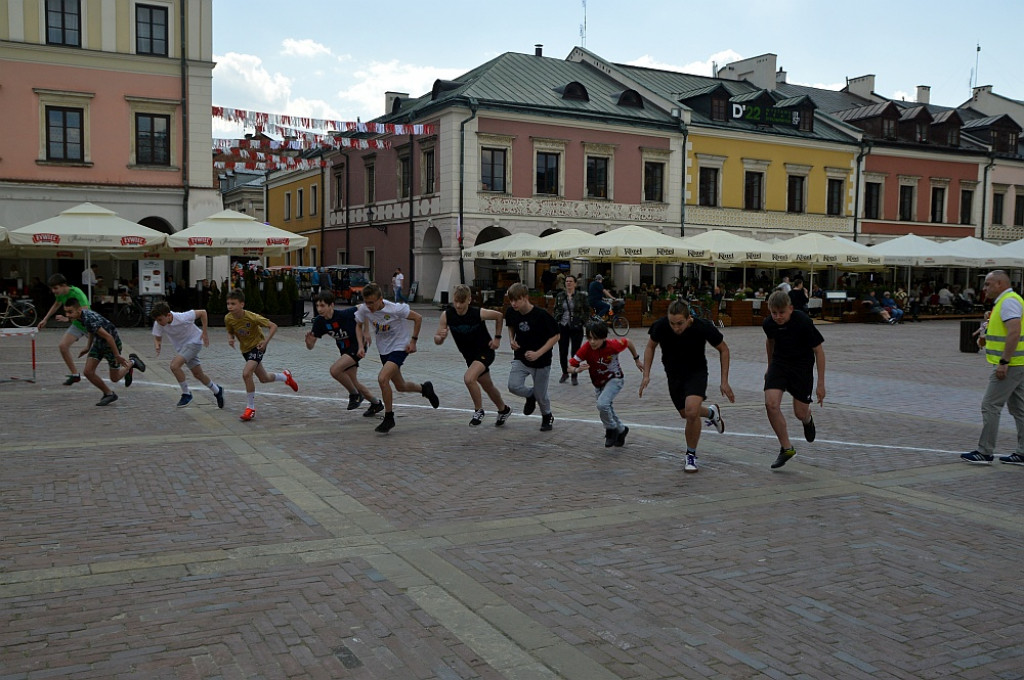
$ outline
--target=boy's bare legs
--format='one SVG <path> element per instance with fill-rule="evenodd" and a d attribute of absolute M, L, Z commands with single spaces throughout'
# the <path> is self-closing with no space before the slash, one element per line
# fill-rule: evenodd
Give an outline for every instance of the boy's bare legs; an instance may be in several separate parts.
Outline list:
<path fill-rule="evenodd" d="M 358 367 L 351 356 L 345 354 L 332 364 L 330 371 L 332 377 L 348 390 L 349 394 L 354 394 L 358 392 L 361 396 L 372 403 L 376 401 L 376 399 L 366 386 L 361 383 L 358 379 Z"/>
<path fill-rule="evenodd" d="M 89 356 L 86 360 L 83 376 L 92 384 L 98 388 L 105 395 L 110 394 L 113 390 L 109 390 L 104 380 L 99 377 L 96 370 L 98 366 L 99 360 Z M 111 378 L 113 375 L 116 369 L 111 369 Z"/>
<path fill-rule="evenodd" d="M 385 412 L 393 412 L 393 394 L 392 385 L 394 386 L 394 390 L 400 392 L 409 392 L 422 393 L 422 387 L 420 384 L 405 380 L 401 373 L 401 367 L 393 362 L 387 361 L 378 375 L 378 384 L 381 390 L 381 398 L 385 405 Z"/>
<path fill-rule="evenodd" d="M 69 370 L 70 374 L 77 375 L 78 371 L 71 353 L 71 346 L 79 339 L 68 333 L 64 333 L 58 347 L 59 351 Z"/>
<path fill-rule="evenodd" d="M 704 399 L 699 395 L 690 395 L 686 397 L 684 408 L 680 413 L 686 422 L 685 429 L 685 440 L 688 449 L 696 451 L 699 441 L 703 425 L 702 419 L 710 416 L 710 410 L 703 406 Z"/>
<path fill-rule="evenodd" d="M 506 410 L 506 405 L 503 399 L 500 390 L 493 384 L 492 375 L 488 372 L 479 376 L 476 381 L 500 412 Z M 482 408 L 482 399 L 478 402 L 474 402 L 477 409 Z M 475 362 L 474 366 L 478 365 Z"/>
<path fill-rule="evenodd" d="M 769 422 L 778 439 L 780 446 L 784 449 L 788 449 L 792 448 L 791 442 L 788 435 L 788 429 L 785 416 L 781 409 L 781 403 L 784 393 L 782 390 L 774 389 L 769 389 L 765 391 L 765 404 Z M 796 404 L 800 402 L 794 401 L 794 411 L 796 411 Z M 805 411 L 804 417 L 805 419 L 807 414 Z"/>

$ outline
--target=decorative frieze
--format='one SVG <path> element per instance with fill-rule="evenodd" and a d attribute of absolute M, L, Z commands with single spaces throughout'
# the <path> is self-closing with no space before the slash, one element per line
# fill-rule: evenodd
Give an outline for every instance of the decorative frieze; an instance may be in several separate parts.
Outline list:
<path fill-rule="evenodd" d="M 623 221 L 636 223 L 643 222 L 679 222 L 670 216 L 667 204 L 622 204 L 603 201 L 578 201 L 555 198 L 521 198 L 508 196 L 479 194 L 480 212 L 501 215 L 519 215 L 533 217 L 560 218 L 573 218 L 593 220 Z"/>

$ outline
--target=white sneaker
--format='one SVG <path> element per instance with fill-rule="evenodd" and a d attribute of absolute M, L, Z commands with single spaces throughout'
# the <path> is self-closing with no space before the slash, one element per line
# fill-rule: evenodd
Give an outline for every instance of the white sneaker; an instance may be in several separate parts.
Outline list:
<path fill-rule="evenodd" d="M 684 467 L 684 472 L 689 473 L 697 473 L 698 469 L 696 461 L 697 459 L 696 455 L 691 453 L 686 453 L 686 461 Z"/>
<path fill-rule="evenodd" d="M 710 404 L 708 407 L 710 414 L 706 421 L 706 425 L 713 426 L 719 434 L 724 433 L 725 429 L 724 422 L 721 415 L 720 408 L 717 404 Z"/>

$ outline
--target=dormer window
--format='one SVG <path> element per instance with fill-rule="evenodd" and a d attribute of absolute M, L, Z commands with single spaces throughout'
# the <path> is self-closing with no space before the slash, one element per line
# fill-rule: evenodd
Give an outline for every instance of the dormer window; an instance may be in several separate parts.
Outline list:
<path fill-rule="evenodd" d="M 953 147 L 958 147 L 960 144 L 960 132 L 958 128 L 954 127 L 950 127 L 947 131 L 946 140 L 946 145 Z"/>
<path fill-rule="evenodd" d="M 814 114 L 813 110 L 808 108 L 809 109 L 803 109 L 798 112 L 799 116 L 798 129 L 804 132 L 813 132 Z"/>
<path fill-rule="evenodd" d="M 881 122 L 881 127 L 882 137 L 885 139 L 894 140 L 897 136 L 897 120 L 890 118 L 883 118 Z"/>
<path fill-rule="evenodd" d="M 724 98 L 713 98 L 711 101 L 711 117 L 713 121 L 726 121 L 728 118 L 728 100 Z"/>
<path fill-rule="evenodd" d="M 564 100 L 589 101 L 589 95 L 585 87 L 577 81 L 572 81 L 566 85 L 556 89 L 556 92 L 560 92 Z"/>
<path fill-rule="evenodd" d="M 915 125 L 915 141 L 919 143 L 928 143 L 928 123 L 919 120 Z"/>
<path fill-rule="evenodd" d="M 643 109 L 643 99 L 639 93 L 636 90 L 628 89 L 620 92 L 617 98 L 617 105 L 622 106 Z"/>

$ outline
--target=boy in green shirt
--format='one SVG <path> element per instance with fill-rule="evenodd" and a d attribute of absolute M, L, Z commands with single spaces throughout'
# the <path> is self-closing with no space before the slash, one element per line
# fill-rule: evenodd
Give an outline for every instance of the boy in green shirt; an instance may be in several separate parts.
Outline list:
<path fill-rule="evenodd" d="M 88 310 L 90 306 L 86 294 L 78 287 L 69 285 L 66 278 L 60 274 L 54 274 L 48 280 L 48 284 L 55 298 L 54 303 L 41 321 L 36 325 L 39 330 L 44 329 L 49 318 L 59 311 L 63 311 L 65 304 L 72 299 L 77 300 L 81 308 Z M 63 384 L 68 386 L 81 381 L 81 377 L 77 370 L 74 360 L 71 355 L 70 347 L 80 338 L 88 334 L 80 321 L 74 320 L 65 332 L 59 344 L 59 351 L 70 372 Z M 58 321 L 69 321 L 68 317 L 62 314 L 57 314 L 54 318 Z"/>

